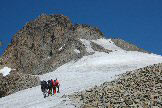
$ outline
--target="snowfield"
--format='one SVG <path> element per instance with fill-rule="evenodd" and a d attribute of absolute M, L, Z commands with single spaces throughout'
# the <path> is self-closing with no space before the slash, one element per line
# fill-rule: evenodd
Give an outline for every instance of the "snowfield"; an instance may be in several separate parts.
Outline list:
<path fill-rule="evenodd" d="M 111 81 L 118 77 L 118 75 L 119 75 L 128 71 L 144 67 L 150 65 L 158 63 L 162 63 L 162 56 L 157 55 L 153 54 L 149 54 L 135 51 L 126 51 L 114 45 L 112 41 L 109 39 L 97 39 L 99 40 L 94 40 L 92 41 L 102 46 L 107 49 L 112 50 L 114 51 L 110 53 L 99 52 L 95 52 L 93 55 L 85 56 L 77 61 L 72 61 L 60 67 L 56 70 L 52 72 L 42 75 L 39 76 L 41 80 L 46 80 L 53 79 L 57 78 L 60 82 L 61 86 L 60 87 L 60 93 L 46 98 L 43 98 L 43 95 L 41 91 L 40 86 L 35 87 L 20 91 L 11 95 L 4 97 L 0 99 L 0 108 L 71 108 L 75 107 L 72 102 L 65 97 L 65 95 L 71 94 L 75 92 L 84 90 L 92 87 L 96 85 L 100 85 L 106 81 Z M 88 40 L 82 39 L 81 41 L 86 45 L 87 49 L 87 51 L 92 52 L 93 52 L 93 50 L 90 45 Z"/>

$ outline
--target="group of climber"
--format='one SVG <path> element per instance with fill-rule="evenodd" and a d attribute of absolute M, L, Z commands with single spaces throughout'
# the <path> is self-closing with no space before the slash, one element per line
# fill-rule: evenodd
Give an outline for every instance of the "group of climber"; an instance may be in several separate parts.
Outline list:
<path fill-rule="evenodd" d="M 43 92 L 44 98 L 47 96 L 48 93 L 48 97 L 50 94 L 51 96 L 55 94 L 56 94 L 56 87 L 58 89 L 57 92 L 57 93 L 61 92 L 59 90 L 59 85 L 60 87 L 59 81 L 57 79 L 57 77 L 55 80 L 51 79 L 52 80 L 44 81 L 46 80 L 41 81 L 41 91 Z"/>

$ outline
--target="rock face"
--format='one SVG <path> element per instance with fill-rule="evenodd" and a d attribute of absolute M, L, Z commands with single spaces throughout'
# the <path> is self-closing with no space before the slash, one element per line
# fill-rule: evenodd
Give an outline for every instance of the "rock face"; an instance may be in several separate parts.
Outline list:
<path fill-rule="evenodd" d="M 115 45 L 127 51 L 137 51 L 146 53 L 150 53 L 141 48 L 139 48 L 136 46 L 130 43 L 123 41 L 125 40 L 119 39 L 111 39 L 114 43 Z"/>
<path fill-rule="evenodd" d="M 130 107 L 141 108 L 150 108 L 154 106 L 154 107 L 161 108 L 162 106 L 162 64 L 156 64 L 154 65 L 145 67 L 145 68 L 138 69 L 132 72 L 128 72 L 120 77 L 116 80 L 111 82 L 106 82 L 101 85 L 97 87 L 97 86 L 88 90 L 82 92 L 76 93 L 73 95 L 69 96 L 74 102 L 79 103 L 81 108 L 114 108 L 118 107 L 120 108 L 127 107 L 132 108 Z"/>
<path fill-rule="evenodd" d="M 98 28 L 94 28 L 88 25 L 84 24 L 76 24 L 78 25 L 74 25 L 74 32 L 77 36 L 77 37 L 88 40 L 95 40 L 101 38 L 103 38 L 103 34 Z"/>
<path fill-rule="evenodd" d="M 91 27 L 87 25 L 74 25 L 74 27 L 68 17 L 61 15 L 42 15 L 36 19 L 26 24 L 25 27 L 13 36 L 12 42 L 4 54 L 2 58 L 3 60 L 2 64 L 11 64 L 12 68 L 15 68 L 21 72 L 27 74 L 36 74 L 36 75 L 45 73 L 51 71 L 64 64 L 65 63 L 69 62 L 71 60 L 76 60 L 81 57 L 89 54 L 86 50 L 85 45 L 79 40 L 82 39 L 80 38 L 89 40 L 102 38 L 103 34 L 99 31 L 99 29 Z M 79 55 L 74 50 L 76 49 L 80 51 Z"/>
<path fill-rule="evenodd" d="M 0 98 L 4 96 L 6 96 L 10 94 L 14 93 L 18 91 L 32 87 L 39 85 L 39 81 L 40 82 L 38 77 L 30 75 L 19 73 L 21 72 L 14 71 L 10 71 L 12 72 L 8 75 L 4 77 L 2 76 L 4 75 L 0 74 Z"/>

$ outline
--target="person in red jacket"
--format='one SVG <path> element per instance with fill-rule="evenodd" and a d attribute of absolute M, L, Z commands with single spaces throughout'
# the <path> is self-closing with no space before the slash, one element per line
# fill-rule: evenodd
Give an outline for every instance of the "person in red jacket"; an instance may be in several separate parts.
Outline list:
<path fill-rule="evenodd" d="M 56 94 L 56 88 L 54 80 L 51 79 L 53 92 L 53 95 Z"/>
<path fill-rule="evenodd" d="M 59 88 L 60 84 L 58 79 L 57 81 L 57 77 L 56 80 L 53 82 L 55 82 L 55 86 L 58 88 L 57 93 L 61 92 L 59 90 Z"/>
<path fill-rule="evenodd" d="M 59 87 L 60 85 L 58 79 L 57 81 L 57 77 L 56 80 L 53 80 L 51 79 L 53 91 L 53 94 L 56 94 L 56 87 L 58 89 L 57 92 L 58 94 L 59 92 Z"/>

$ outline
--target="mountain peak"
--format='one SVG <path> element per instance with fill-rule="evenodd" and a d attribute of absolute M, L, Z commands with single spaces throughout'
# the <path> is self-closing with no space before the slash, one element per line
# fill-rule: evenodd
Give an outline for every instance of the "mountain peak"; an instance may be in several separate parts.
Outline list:
<path fill-rule="evenodd" d="M 48 15 L 44 14 L 33 20 L 28 23 L 18 32 L 14 35 L 11 43 L 8 47 L 3 55 L 0 60 L 0 65 L 6 66 L 10 66 L 11 69 L 15 69 L 16 71 L 6 77 L 4 81 L 9 81 L 7 80 L 14 79 L 12 83 L 17 82 L 13 75 L 21 75 L 17 77 L 23 77 L 25 80 L 29 75 L 32 82 L 28 82 L 33 86 L 38 85 L 39 80 L 32 75 L 38 75 L 47 73 L 55 70 L 61 66 L 72 61 L 77 61 L 83 58 L 88 56 L 93 55 L 99 56 L 103 54 L 107 56 L 111 55 L 113 59 L 117 55 L 115 54 L 119 55 L 120 60 L 120 54 L 126 54 L 123 52 L 132 51 L 136 51 L 141 52 L 139 51 L 145 52 L 135 46 L 124 41 L 119 39 L 105 39 L 103 34 L 98 28 L 90 26 L 86 24 L 79 24 L 73 25 L 71 21 L 68 17 L 61 14 L 53 15 Z M 9 94 L 19 90 L 19 86 L 14 90 L 6 93 Z M 7 87 L 12 88 L 12 84 L 8 83 Z M 32 86 L 25 86 L 21 85 L 22 88 L 27 88 Z M 6 91 L 8 88 L 3 88 L 3 91 Z M 107 60 L 113 62 L 115 60 Z M 4 77 L 1 75 L 0 77 Z M 111 59 L 111 57 L 108 58 Z M 128 55 L 129 56 L 132 54 Z"/>
<path fill-rule="evenodd" d="M 103 34 L 102 33 L 98 28 L 89 26 L 84 24 L 72 25 L 72 23 L 70 19 L 66 16 L 62 15 L 63 14 L 49 15 L 44 14 L 33 20 L 28 23 L 17 33 L 13 36 L 12 43 L 7 49 L 2 58 L 3 58 L 3 64 L 8 64 L 8 63 L 12 64 L 12 68 L 16 68 L 24 73 L 40 74 L 51 71 L 51 69 L 55 68 L 63 64 L 63 60 L 65 64 L 67 62 L 70 60 L 75 59 L 82 56 L 87 54 L 86 50 L 85 52 L 85 47 L 80 40 L 81 39 L 85 39 L 89 40 L 103 38 Z M 81 53 L 76 56 L 75 52 L 71 52 L 78 48 Z M 66 57 L 62 58 L 58 58 L 64 55 L 66 55 Z M 41 69 L 38 67 L 42 67 Z"/>

